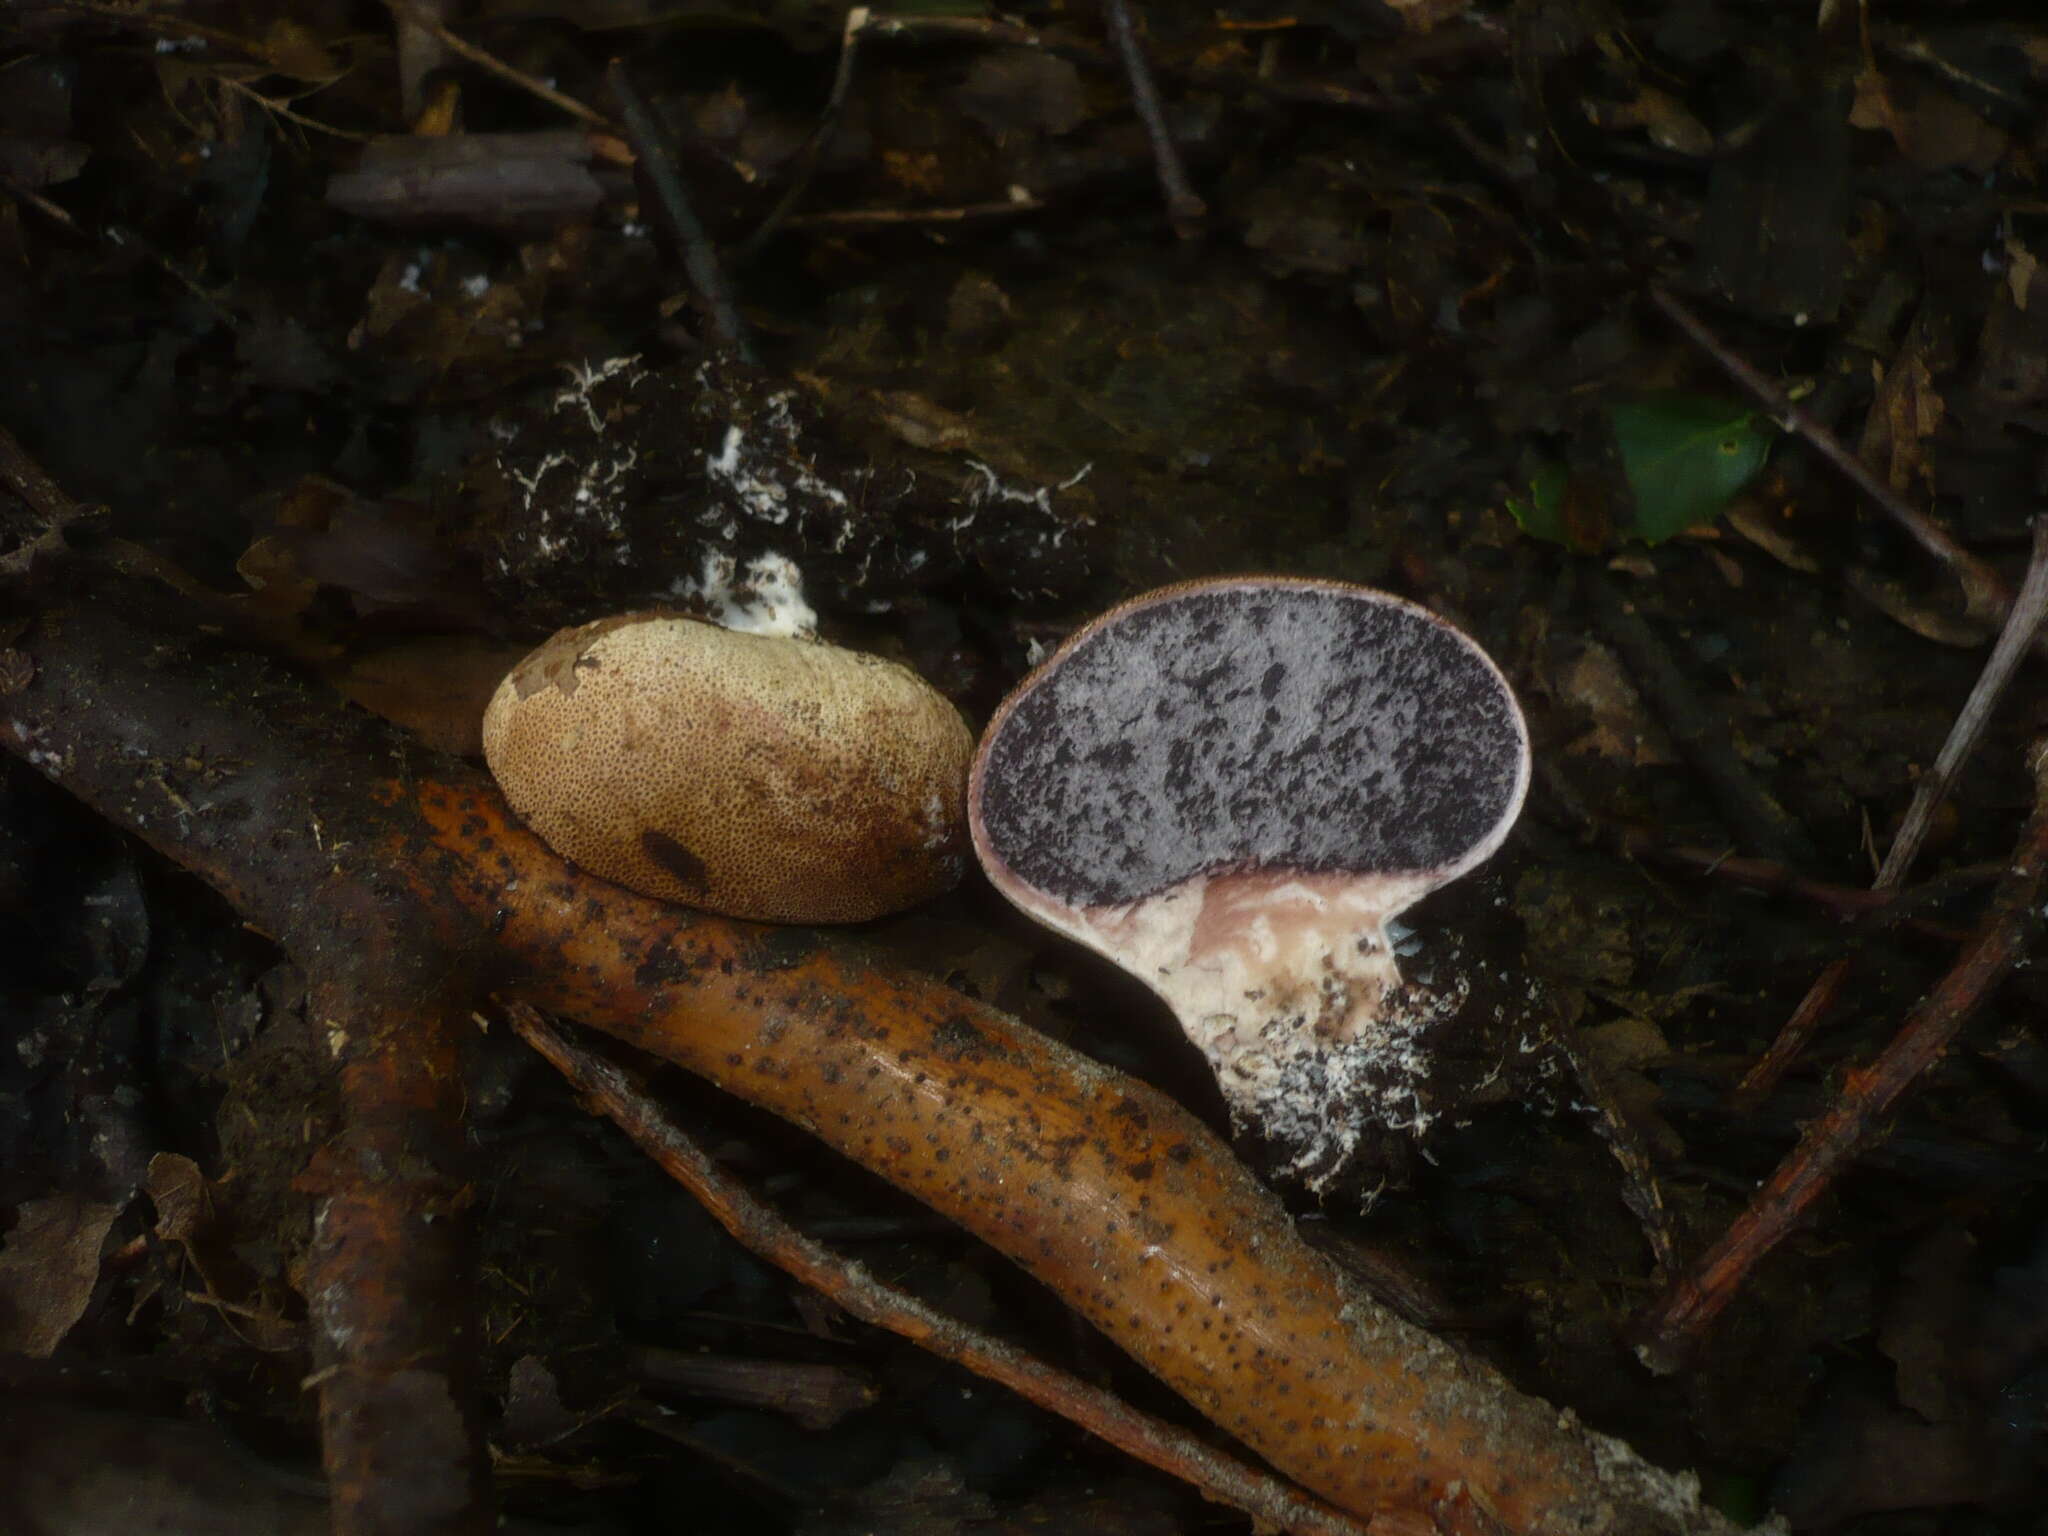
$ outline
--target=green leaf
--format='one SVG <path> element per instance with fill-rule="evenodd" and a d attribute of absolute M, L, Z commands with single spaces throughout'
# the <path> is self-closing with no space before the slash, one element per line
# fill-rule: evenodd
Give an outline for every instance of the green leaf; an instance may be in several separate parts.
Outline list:
<path fill-rule="evenodd" d="M 1765 463 L 1771 446 L 1771 426 L 1759 413 L 1722 400 L 1673 393 L 1613 404 L 1607 410 L 1621 464 L 1636 505 L 1633 532 L 1648 543 L 1656 544 L 1688 528 L 1714 521 Z"/>
<path fill-rule="evenodd" d="M 1506 502 L 1507 509 L 1524 533 L 1549 542 L 1565 544 L 1570 542 L 1566 529 L 1563 506 L 1569 474 L 1561 463 L 1546 460 L 1531 472 L 1528 500 L 1509 497 Z"/>

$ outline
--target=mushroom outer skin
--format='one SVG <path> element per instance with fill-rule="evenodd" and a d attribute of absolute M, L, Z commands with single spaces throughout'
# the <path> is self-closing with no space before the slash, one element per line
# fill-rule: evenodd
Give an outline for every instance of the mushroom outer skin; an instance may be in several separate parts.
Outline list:
<path fill-rule="evenodd" d="M 560 631 L 519 663 L 501 683 L 486 712 L 483 731 L 485 758 L 511 806 L 556 852 L 595 874 L 648 895 L 738 917 L 785 922 L 856 922 L 914 905 L 953 887 L 965 869 L 964 792 L 973 738 L 954 706 L 915 673 L 883 658 L 807 640 L 735 632 L 680 615 L 648 610 Z"/>

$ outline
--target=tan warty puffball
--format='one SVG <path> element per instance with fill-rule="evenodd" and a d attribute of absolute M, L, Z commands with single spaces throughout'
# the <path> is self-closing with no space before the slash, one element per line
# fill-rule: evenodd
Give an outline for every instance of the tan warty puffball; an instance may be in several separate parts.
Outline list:
<path fill-rule="evenodd" d="M 954 886 L 965 865 L 964 785 L 974 740 L 953 705 L 912 671 L 884 659 L 808 640 L 727 631 L 705 621 L 641 611 L 558 632 L 512 670 L 488 706 L 483 731 L 486 760 L 512 807 L 555 851 L 590 872 L 643 893 L 739 917 L 788 922 L 857 922 L 912 905 Z"/>

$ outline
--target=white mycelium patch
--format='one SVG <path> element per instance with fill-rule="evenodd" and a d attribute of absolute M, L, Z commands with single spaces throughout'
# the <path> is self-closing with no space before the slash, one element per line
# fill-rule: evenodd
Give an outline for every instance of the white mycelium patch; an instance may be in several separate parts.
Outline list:
<path fill-rule="evenodd" d="M 790 558 L 771 553 L 748 561 L 741 576 L 733 556 L 714 551 L 706 553 L 700 577 L 679 579 L 670 589 L 675 596 L 703 605 L 712 620 L 727 629 L 749 633 L 801 638 L 816 638 L 817 615 L 805 598 L 802 572 Z"/>
<path fill-rule="evenodd" d="M 600 385 L 622 376 L 628 389 L 646 375 L 647 370 L 639 366 L 639 354 L 615 357 L 593 365 L 586 363 L 567 365 L 570 383 L 556 393 L 551 403 L 551 412 L 557 414 L 565 410 L 580 408 L 584 412 L 589 429 L 594 436 L 606 436 L 606 424 L 593 398 L 593 392 Z"/>
<path fill-rule="evenodd" d="M 1066 479 L 1050 485 L 1009 482 L 1003 479 L 992 466 L 972 457 L 966 463 L 976 478 L 964 491 L 961 500 L 967 510 L 945 524 L 958 543 L 958 535 L 974 525 L 983 510 L 993 507 L 1003 509 L 1008 516 L 1031 513 L 1030 555 L 1035 560 L 1062 546 L 1071 527 L 1054 509 L 1053 496 L 1081 484 L 1092 472 L 1092 462 L 1086 463 Z M 1030 595 L 1028 588 L 1012 585 L 1011 595 L 1022 598 Z"/>
<path fill-rule="evenodd" d="M 1053 486 L 1032 486 L 1005 482 L 990 465 L 976 459 L 968 459 L 968 466 L 978 476 L 978 484 L 967 492 L 965 499 L 969 509 L 977 509 L 992 503 L 1005 503 L 1029 506 L 1049 516 L 1053 513 L 1052 496 L 1058 491 L 1069 489 L 1081 483 L 1092 471 L 1092 462 L 1085 464 L 1071 476 Z M 1054 535 L 1055 545 L 1064 535 L 1064 529 Z M 971 516 L 956 523 L 957 528 L 972 520 Z"/>
<path fill-rule="evenodd" d="M 637 483 L 638 451 L 628 444 L 608 445 L 608 423 L 593 394 L 600 386 L 622 376 L 628 389 L 646 374 L 636 355 L 568 366 L 569 382 L 551 398 L 548 409 L 550 416 L 579 413 L 595 442 L 584 454 L 551 451 L 525 469 L 499 453 L 495 465 L 522 491 L 522 510 L 534 518 L 530 554 L 543 561 L 557 560 L 575 548 L 568 529 L 556 527 L 557 512 L 594 524 L 617 562 L 630 560 L 630 543 L 625 539 L 623 517 Z M 515 432 L 507 424 L 492 422 L 492 436 L 509 448 Z M 509 572 L 510 562 L 501 556 L 499 566 Z"/>
<path fill-rule="evenodd" d="M 802 428 L 794 409 L 795 392 L 786 388 L 769 395 L 747 424 L 732 420 L 726 426 L 718 450 L 702 455 L 707 480 L 752 521 L 780 527 L 795 513 L 808 519 L 821 511 L 838 517 L 839 527 L 829 544 L 835 552 L 843 550 L 854 534 L 852 508 L 845 493 L 816 473 L 814 457 L 804 449 Z M 720 535 L 730 539 L 740 532 L 740 521 L 726 505 L 713 504 L 703 516 L 721 521 Z M 700 383 L 706 380 L 705 370 L 700 368 Z"/>
<path fill-rule="evenodd" d="M 885 474 L 827 419 L 805 390 L 715 355 L 684 369 L 648 368 L 631 355 L 579 364 L 537 403 L 492 421 L 490 485 L 504 511 L 493 528 L 500 574 L 642 597 L 649 586 L 668 584 L 678 570 L 695 570 L 712 548 L 740 562 L 769 550 L 802 559 L 812 590 L 841 607 L 881 613 L 930 581 L 929 568 L 956 558 L 1008 572 L 1020 591 L 1069 577 L 1088 563 L 1067 535 L 1087 522 L 1086 498 L 1065 495 L 1088 471 L 1048 485 L 973 462 L 951 493 L 900 464 Z"/>

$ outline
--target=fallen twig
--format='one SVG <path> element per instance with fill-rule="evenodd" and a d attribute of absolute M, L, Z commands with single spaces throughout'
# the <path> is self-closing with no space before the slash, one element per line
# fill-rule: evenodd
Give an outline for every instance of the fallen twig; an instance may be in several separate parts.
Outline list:
<path fill-rule="evenodd" d="M 2009 611 L 2003 630 L 1931 769 L 1923 775 L 1872 888 L 1874 893 L 1890 894 L 1901 887 L 1924 840 L 1931 818 L 1973 750 L 2025 652 L 2033 645 L 2048 609 L 2048 515 L 2035 519 L 2032 555 L 2024 582 Z M 1738 1098 L 1751 1102 L 1770 1090 L 1792 1065 L 1831 1010 L 1848 976 L 1851 961 L 1845 956 L 1832 962 L 1819 976 L 1769 1047 L 1741 1081 Z"/>
<path fill-rule="evenodd" d="M 1912 889 L 1883 891 L 1816 880 L 1781 862 L 1736 854 L 1729 850 L 1666 842 L 1656 831 L 1641 827 L 1600 828 L 1600 841 L 1620 856 L 1633 861 L 1661 864 L 1757 892 L 1793 898 L 1844 922 L 1859 921 L 1876 930 L 1912 925 L 1941 937 L 1948 935 L 1919 915 L 1934 897 L 1995 879 L 1998 869 L 1983 865 L 1962 867 Z"/>
<path fill-rule="evenodd" d="M 1924 840 L 1932 815 L 1949 793 L 1958 772 L 1974 750 L 1994 710 L 2028 649 L 2033 646 L 2048 608 L 2048 514 L 2034 519 L 2031 556 L 2026 576 L 2005 617 L 2004 626 L 1931 769 L 1920 777 L 1912 800 L 1873 886 L 1888 891 L 1902 884 Z"/>
<path fill-rule="evenodd" d="M 1170 129 L 1152 72 L 1139 41 L 1129 0 L 1102 0 L 1107 26 L 1127 75 L 1134 107 L 1150 142 L 1158 177 L 1172 225 L 1182 239 L 1196 235 L 1207 212 L 1206 204 L 1192 189 Z"/>
<path fill-rule="evenodd" d="M 1087 68 L 1106 72 L 1118 68 L 1115 52 L 1060 32 L 1041 32 L 1017 23 L 994 19 L 870 13 L 862 29 L 875 37 L 911 40 L 974 40 L 994 45 L 1040 50 Z M 1238 91 L 1279 101 L 1377 113 L 1411 112 L 1419 109 L 1417 100 L 1397 100 L 1349 86 L 1275 78 L 1257 70 L 1193 64 L 1171 70 L 1175 77 L 1200 86 Z M 1470 28 L 1461 42 L 1500 49 L 1506 32 L 1484 22 Z"/>
<path fill-rule="evenodd" d="M 1659 719 L 1707 785 L 1730 830 L 1754 852 L 1789 865 L 1811 865 L 1815 860 L 1805 830 L 1753 777 L 1734 749 L 1725 723 L 1708 712 L 1649 625 L 1605 578 L 1595 573 L 1587 584 L 1596 623 L 1628 664 L 1629 670 L 1656 708 Z"/>
<path fill-rule="evenodd" d="M 342 1098 L 343 1130 L 317 1152 L 296 1186 L 315 1197 L 314 1231 L 303 1282 L 313 1329 L 315 1370 L 332 1527 L 337 1536 L 481 1536 L 494 1529 L 477 1380 L 478 1344 L 462 1117 L 464 1082 L 460 1064 L 470 985 L 441 949 L 417 950 L 359 889 L 334 892 L 356 910 L 333 913 L 337 931 L 352 930 L 352 944 L 293 950 L 309 971 L 308 1013 L 329 1048 Z"/>
<path fill-rule="evenodd" d="M 1888 516 L 1927 553 L 1942 563 L 1960 583 L 1969 615 L 1983 623 L 2001 622 L 2012 601 L 2011 592 L 1999 575 L 1877 477 L 1833 432 L 1784 395 L 1776 386 L 1724 344 L 1687 305 L 1663 287 L 1651 287 L 1651 301 L 1724 370 L 1762 403 L 1785 429 L 1798 434 Z"/>
<path fill-rule="evenodd" d="M 1047 205 L 1040 199 L 1029 194 L 981 203 L 926 207 L 826 210 L 813 213 L 790 215 L 784 226 L 794 229 L 854 229 L 961 223 L 984 219 L 1010 218 L 1042 210 Z"/>
<path fill-rule="evenodd" d="M 751 367 L 758 362 L 711 239 L 693 209 L 674 150 L 669 129 L 641 96 L 622 60 L 614 58 L 607 69 L 606 82 L 619 107 L 640 172 L 653 196 L 655 213 L 682 258 L 687 275 L 704 307 L 712 337 Z"/>
<path fill-rule="evenodd" d="M 398 22 L 415 27 L 436 39 L 452 52 L 505 81 L 589 125 L 616 134 L 619 130 L 611 121 L 589 106 L 505 62 L 481 47 L 468 42 L 452 31 L 425 5 L 416 0 L 384 0 Z"/>
<path fill-rule="evenodd" d="M 562 221 L 589 217 L 604 201 L 604 189 L 588 167 L 601 151 L 595 136 L 583 128 L 516 134 L 389 135 L 368 143 L 352 169 L 330 178 L 326 193 L 328 204 L 355 216 L 400 225 L 441 227 L 452 221 L 507 233 L 556 228 Z"/>
<path fill-rule="evenodd" d="M 1807 1210 L 1884 1127 L 1887 1115 L 1921 1074 L 1943 1054 L 1961 1028 L 2023 956 L 2042 926 L 2041 895 L 2048 873 L 2048 743 L 2036 743 L 2029 765 L 2035 779 L 2035 805 L 1988 910 L 1950 972 L 1911 1012 L 1893 1040 L 1869 1067 L 1849 1072 L 1831 1109 L 1815 1121 L 1728 1231 L 1640 1317 L 1634 1330 L 1639 1357 L 1653 1370 L 1669 1373 L 1682 1365 L 1714 1319 L 1738 1293 L 1751 1268 L 1796 1229 Z"/>
<path fill-rule="evenodd" d="M 784 189 L 767 215 L 734 253 L 734 262 L 743 265 L 755 259 L 801 203 L 838 128 L 854 78 L 860 38 L 873 16 L 869 7 L 858 5 L 849 8 L 842 32 L 841 45 L 833 79 L 825 105 L 804 144 L 792 164 Z"/>

